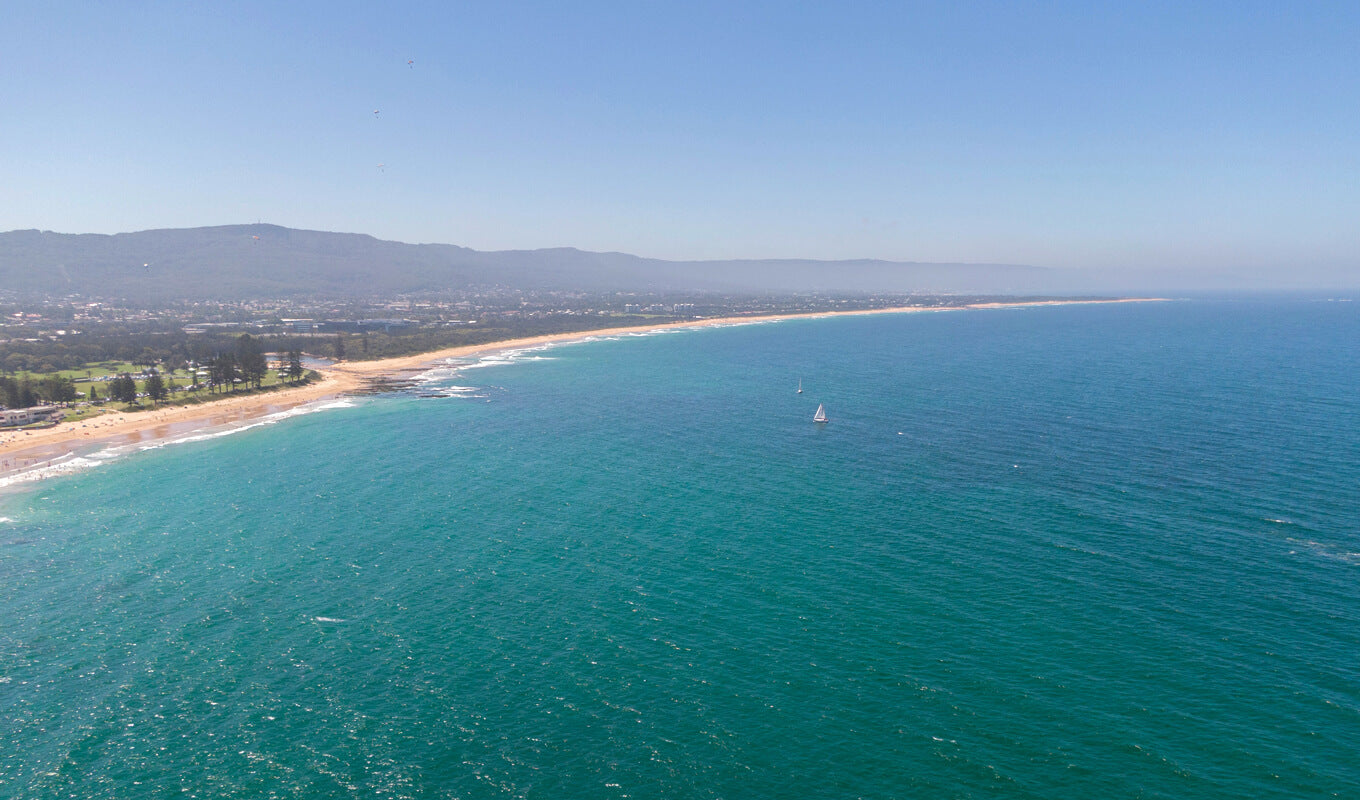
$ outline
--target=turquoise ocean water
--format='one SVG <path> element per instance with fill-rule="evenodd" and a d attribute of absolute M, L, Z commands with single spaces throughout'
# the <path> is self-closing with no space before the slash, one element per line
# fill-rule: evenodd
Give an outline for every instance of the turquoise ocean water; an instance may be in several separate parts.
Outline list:
<path fill-rule="evenodd" d="M 0 797 L 778 798 L 782 797 L 1257 798 L 1360 797 L 1360 314 L 1355 303 L 1253 298 L 822 319 L 634 336 L 514 354 L 430 374 L 423 393 L 361 398 L 245 431 L 124 455 L 83 471 L 16 488 L 0 500 Z M 819 401 L 833 421 L 810 422 Z"/>

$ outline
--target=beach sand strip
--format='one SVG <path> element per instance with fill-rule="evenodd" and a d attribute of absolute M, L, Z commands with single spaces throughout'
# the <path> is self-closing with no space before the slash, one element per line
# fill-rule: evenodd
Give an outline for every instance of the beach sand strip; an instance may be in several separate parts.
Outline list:
<path fill-rule="evenodd" d="M 0 478 L 45 467 L 69 457 L 111 447 L 153 443 L 199 431 L 241 424 L 304 405 L 324 401 L 360 391 L 375 380 L 397 380 L 436 366 L 445 361 L 552 344 L 568 343 L 601 337 L 671 329 L 758 323 L 782 320 L 897 313 L 1061 305 L 1158 301 L 1162 298 L 1125 298 L 1116 300 L 1063 300 L 1003 302 L 940 307 L 903 307 L 777 315 L 730 317 L 554 334 L 459 347 L 382 360 L 341 362 L 319 370 L 322 379 L 304 385 L 260 394 L 232 396 L 193 405 L 159 407 L 138 412 L 112 412 L 74 422 L 64 422 L 42 430 L 13 430 L 0 433 Z"/>

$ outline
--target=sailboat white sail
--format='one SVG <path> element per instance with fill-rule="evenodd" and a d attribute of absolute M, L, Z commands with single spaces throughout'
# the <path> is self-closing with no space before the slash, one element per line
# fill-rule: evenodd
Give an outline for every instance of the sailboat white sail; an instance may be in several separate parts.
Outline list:
<path fill-rule="evenodd" d="M 828 418 L 825 412 L 824 405 L 820 403 L 813 418 L 813 422 L 824 423 L 828 422 Z"/>

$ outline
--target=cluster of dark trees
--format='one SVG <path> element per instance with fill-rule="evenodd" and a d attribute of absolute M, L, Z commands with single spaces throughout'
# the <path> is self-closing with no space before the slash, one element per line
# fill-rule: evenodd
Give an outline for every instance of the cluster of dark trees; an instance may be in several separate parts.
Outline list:
<path fill-rule="evenodd" d="M 139 394 L 136 379 L 129 374 L 124 373 L 108 381 L 106 388 L 107 399 L 130 403 L 137 402 Z M 157 372 L 153 371 L 144 379 L 142 390 L 153 402 L 159 402 L 167 398 L 171 392 L 178 388 L 172 380 L 168 382 Z M 97 392 L 92 385 L 89 400 L 97 400 Z"/>
<path fill-rule="evenodd" d="M 205 359 L 202 363 L 206 375 L 203 380 L 210 393 L 229 392 L 239 383 L 251 388 L 260 388 L 268 370 L 267 360 L 259 340 L 247 334 L 241 334 L 230 348 Z M 136 401 L 138 392 L 135 378 L 124 373 L 110 381 L 107 390 L 109 399 L 131 403 Z M 177 388 L 172 381 L 168 384 L 162 376 L 153 369 L 143 382 L 143 392 L 155 402 L 160 402 Z M 295 358 L 297 365 L 296 377 L 301 377 L 300 351 Z"/>
<path fill-rule="evenodd" d="M 115 377 L 107 382 L 106 388 L 107 398 L 127 403 L 137 402 L 138 389 L 136 381 L 131 375 L 125 373 Z"/>
<path fill-rule="evenodd" d="M 232 390 L 237 383 L 242 383 L 251 388 L 259 389 L 268 371 L 268 365 L 260 340 L 248 334 L 243 334 L 238 337 L 232 350 L 220 353 L 205 361 L 206 381 L 210 393 Z M 306 374 L 301 362 L 303 352 L 297 347 L 287 350 L 288 364 L 285 370 L 289 380 L 298 381 Z"/>
<path fill-rule="evenodd" d="M 147 367 L 158 364 L 177 369 L 190 361 L 205 363 L 223 353 L 234 352 L 240 333 L 224 331 L 185 333 L 179 322 L 148 323 L 145 330 L 91 327 L 84 332 L 56 340 L 40 337 L 14 338 L 0 344 L 0 369 L 11 373 L 28 372 L 40 373 L 83 369 L 88 364 L 121 361 Z M 601 327 L 603 318 L 583 316 L 556 316 L 540 318 L 503 318 L 493 314 L 476 325 L 461 326 L 423 325 L 398 330 L 320 335 L 275 334 L 251 337 L 265 350 L 284 352 L 295 349 L 321 356 L 362 360 L 400 356 L 446 348 L 544 334 L 570 332 Z M 646 324 L 656 319 L 637 317 L 608 317 L 608 325 Z"/>
<path fill-rule="evenodd" d="M 211 393 L 232 391 L 239 383 L 258 390 L 267 374 L 268 366 L 261 340 L 244 333 L 230 343 L 229 347 L 201 361 L 206 377 L 202 380 Z M 0 405 L 11 408 L 23 408 L 46 403 L 74 402 L 78 397 L 74 383 L 70 378 L 54 375 L 37 378 L 0 376 Z M 101 399 L 131 403 L 137 402 L 140 392 L 155 402 L 162 401 L 179 388 L 171 377 L 168 381 L 154 369 L 150 369 L 138 388 L 138 378 L 125 372 L 105 382 L 104 397 L 94 383 L 90 384 L 88 400 L 93 402 Z M 287 352 L 287 365 L 284 371 L 290 380 L 299 381 L 307 373 L 302 364 L 302 350 L 295 347 Z"/>
<path fill-rule="evenodd" d="M 173 365 L 177 368 L 189 361 L 204 362 L 218 353 L 233 351 L 238 334 L 219 332 L 188 334 L 167 322 L 164 328 L 138 332 L 92 330 L 55 341 L 40 338 L 35 341 L 10 340 L 0 345 L 0 369 L 9 372 L 48 372 L 83 369 L 87 364 L 120 361 L 147 367 L 157 364 Z"/>
<path fill-rule="evenodd" d="M 217 354 L 204 362 L 207 375 L 206 382 L 210 392 L 229 391 L 239 382 L 253 388 L 259 389 L 268 370 L 267 360 L 259 340 L 248 334 L 241 334 L 236 340 L 232 349 Z"/>
<path fill-rule="evenodd" d="M 0 405 L 10 408 L 24 408 L 47 403 L 58 403 L 75 401 L 77 395 L 74 383 L 68 378 L 52 375 L 35 380 L 27 378 L 0 377 Z"/>
<path fill-rule="evenodd" d="M 301 350 L 295 348 L 289 350 L 287 354 L 288 358 L 288 365 L 286 370 L 289 380 L 296 382 L 302 378 L 304 374 L 304 369 L 301 362 L 302 354 Z"/>

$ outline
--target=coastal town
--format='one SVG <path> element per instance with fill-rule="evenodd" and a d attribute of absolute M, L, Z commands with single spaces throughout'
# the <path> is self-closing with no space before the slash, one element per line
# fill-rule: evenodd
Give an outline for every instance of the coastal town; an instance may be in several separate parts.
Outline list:
<path fill-rule="evenodd" d="M 552 292 L 491 289 L 427 296 L 361 300 L 304 300 L 196 301 L 146 307 L 115 298 L 90 298 L 77 295 L 31 298 L 0 295 L 0 405 L 10 409 L 102 405 L 121 398 L 120 410 L 136 410 L 148 399 L 153 404 L 236 390 L 245 382 L 257 389 L 304 377 L 297 362 L 365 361 L 537 336 L 633 326 L 772 315 L 860 311 L 889 308 L 945 308 L 1006 299 L 964 295 L 843 295 L 821 294 L 741 296 L 733 295 Z M 5 417 L 4 424 L 42 424 L 56 411 Z M 129 377 L 137 386 L 118 395 L 110 392 L 112 382 Z M 262 355 L 269 357 L 271 366 L 253 363 Z M 226 354 L 236 359 L 221 370 Z"/>
<path fill-rule="evenodd" d="M 670 322 L 732 316 L 843 311 L 909 306 L 946 307 L 1002 299 L 998 296 L 911 294 L 841 294 L 825 293 L 740 295 L 673 293 L 529 291 L 504 288 L 369 299 L 282 299 L 181 301 L 152 306 L 119 298 L 96 298 L 76 294 L 35 297 L 0 291 L 0 370 L 41 372 L 78 367 L 72 359 L 97 360 L 103 355 L 131 360 L 142 353 L 130 350 L 138 342 L 153 350 L 200 339 L 211 342 L 223 335 L 246 334 L 309 342 L 308 352 L 335 357 L 335 339 L 355 338 L 361 349 L 342 356 L 350 358 L 379 357 L 371 348 L 401 348 L 402 338 L 440 336 L 451 341 L 483 337 L 482 332 L 504 333 L 508 339 L 526 333 L 556 332 L 614 326 L 622 322 Z"/>
<path fill-rule="evenodd" d="M 316 334 L 310 341 L 340 347 L 341 358 L 316 358 L 290 345 L 296 334 L 257 337 L 249 333 L 184 334 L 199 348 L 215 343 L 218 349 L 204 361 L 149 361 L 139 379 L 124 371 L 106 382 L 120 381 L 129 393 L 113 403 L 97 388 L 87 392 L 107 399 L 78 398 L 62 403 L 37 403 L 16 412 L 15 420 L 28 420 L 17 427 L 0 428 L 0 476 L 17 473 L 38 475 L 79 453 L 98 448 L 160 440 L 203 429 L 245 423 L 311 403 L 343 395 L 403 390 L 416 374 L 431 367 L 499 351 L 573 342 L 585 338 L 674 328 L 763 322 L 834 315 L 864 315 L 1070 304 L 1140 302 L 1155 298 L 947 298 L 911 298 L 915 302 L 896 306 L 860 300 L 857 307 L 781 313 L 733 313 L 727 316 L 657 319 L 638 324 L 636 318 L 591 319 L 592 325 L 509 337 L 503 327 L 486 339 L 430 346 L 437 338 L 400 339 L 396 333 L 373 334 L 394 339 L 411 350 L 401 355 L 376 356 L 359 348 L 356 358 L 344 358 L 345 349 L 364 340 L 347 332 Z M 168 393 L 157 400 L 146 384 L 165 389 L 174 383 L 179 394 Z M 33 379 L 25 374 L 17 379 L 7 375 L 0 378 L 8 388 Z M 191 384 L 179 387 L 173 377 L 181 367 Z M 269 354 L 263 347 L 291 347 Z M 252 363 L 265 365 L 262 372 L 247 365 Z M 181 341 L 166 332 L 165 341 Z"/>

